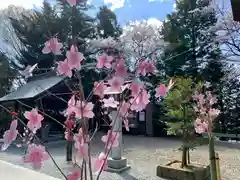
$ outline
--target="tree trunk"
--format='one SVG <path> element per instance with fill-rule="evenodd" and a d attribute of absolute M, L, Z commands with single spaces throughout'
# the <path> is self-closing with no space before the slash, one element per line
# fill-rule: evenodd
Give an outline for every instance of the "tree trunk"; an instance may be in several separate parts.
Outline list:
<path fill-rule="evenodd" d="M 210 164 L 211 176 L 211 180 L 218 180 L 217 175 L 216 159 L 215 153 L 214 140 L 214 139 L 211 135 L 209 138 L 209 152 Z"/>

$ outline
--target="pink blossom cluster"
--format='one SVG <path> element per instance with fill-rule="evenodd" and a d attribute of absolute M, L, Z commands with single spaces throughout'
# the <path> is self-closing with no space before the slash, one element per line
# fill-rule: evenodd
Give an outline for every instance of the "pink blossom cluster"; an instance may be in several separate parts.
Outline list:
<path fill-rule="evenodd" d="M 193 95 L 193 99 L 196 100 L 197 104 L 198 105 L 194 106 L 195 111 L 198 113 L 198 116 L 195 122 L 195 132 L 201 134 L 205 132 L 210 133 L 211 133 L 214 119 L 219 115 L 220 111 L 219 109 L 213 108 L 213 105 L 217 103 L 217 99 L 216 96 L 212 95 L 213 94 L 209 91 L 208 91 L 204 94 L 197 94 Z"/>
<path fill-rule="evenodd" d="M 99 70 L 109 70 L 110 72 L 108 78 L 94 83 L 94 87 L 91 94 L 93 94 L 99 97 L 104 109 L 115 109 L 118 113 L 119 119 L 122 119 L 126 130 L 129 131 L 129 125 L 128 116 L 131 111 L 135 111 L 138 112 L 144 110 L 150 101 L 150 95 L 148 92 L 145 84 L 139 80 L 141 76 L 146 76 L 154 74 L 157 71 L 153 60 L 141 57 L 136 64 L 136 68 L 134 71 L 134 78 L 129 82 L 124 81 L 130 74 L 126 67 L 126 63 L 123 57 L 116 57 L 107 53 L 104 53 L 96 57 L 97 62 L 95 67 Z M 79 97 L 74 91 L 67 103 L 67 107 L 64 113 L 66 120 L 64 125 L 66 129 L 65 134 L 66 141 L 74 141 L 74 146 L 77 151 L 77 156 L 83 158 L 86 162 L 90 161 L 90 154 L 89 149 L 91 138 L 86 125 L 89 119 L 92 119 L 95 115 L 93 111 L 94 104 L 89 100 L 90 98 L 85 99 L 82 91 Z M 71 77 L 75 74 L 72 72 L 81 70 L 81 66 L 84 60 L 84 56 L 78 49 L 74 43 L 66 53 L 66 60 L 57 62 L 57 74 Z M 107 167 L 107 157 L 111 148 L 119 146 L 119 132 L 114 132 L 112 128 L 101 139 L 105 146 L 104 150 L 94 159 L 94 172 L 100 172 Z M 48 160 L 51 157 L 44 144 L 38 145 L 31 142 L 28 145 L 27 153 L 23 158 L 25 163 L 31 164 L 33 168 L 38 169 L 42 167 L 44 161 Z M 36 108 L 33 109 L 24 113 L 24 116 L 28 121 L 26 125 L 28 129 L 34 137 L 36 133 L 42 126 L 42 121 L 44 121 L 44 114 Z M 4 145 L 2 146 L 2 150 L 6 150 L 11 143 L 16 139 L 19 134 L 17 128 L 18 123 L 22 120 L 16 115 L 10 126 L 10 129 L 5 132 L 4 137 Z M 55 55 L 61 55 L 62 53 L 63 44 L 55 37 L 52 37 L 46 42 L 42 50 L 43 54 L 53 53 Z M 174 83 L 170 80 L 168 85 L 160 84 L 155 88 L 155 98 L 165 97 L 173 85 Z M 81 175 L 81 167 L 79 168 L 73 168 L 73 171 L 67 176 L 68 180 L 77 180 Z M 113 96 L 106 97 L 106 94 L 123 94 L 127 91 L 131 93 L 126 97 L 116 100 Z M 28 66 L 26 70 L 27 74 L 31 74 L 36 65 L 32 67 Z M 77 2 L 76 0 L 66 0 L 70 6 L 75 6 Z M 81 127 L 79 127 L 77 133 L 73 133 L 73 129 L 79 126 L 78 125 L 79 121 L 81 121 Z M 114 125 L 115 121 L 113 118 L 111 127 Z M 212 112 L 213 110 L 208 111 Z"/>
<path fill-rule="evenodd" d="M 150 101 L 150 97 L 143 83 L 136 79 L 132 80 L 131 82 L 126 84 L 124 81 L 124 77 L 128 75 L 125 65 L 124 59 L 121 58 L 113 63 L 113 57 L 103 54 L 97 58 L 97 63 L 96 68 L 101 69 L 106 68 L 110 69 L 115 67 L 115 72 L 107 82 L 102 81 L 96 82 L 94 84 L 93 94 L 99 96 L 105 109 L 110 107 L 117 110 L 122 118 L 126 130 L 129 130 L 128 115 L 129 111 L 142 111 Z M 80 156 L 88 162 L 89 156 L 88 148 L 90 139 L 85 127 L 80 128 L 78 134 L 73 134 L 72 130 L 76 125 L 76 119 L 90 119 L 94 117 L 93 109 L 94 104 L 78 97 L 74 93 L 68 102 L 68 106 L 64 114 L 67 118 L 65 125 L 66 127 L 65 138 L 70 141 L 74 140 L 74 145 L 77 150 L 79 156 Z M 66 55 L 67 57 L 65 61 L 59 62 L 57 70 L 60 75 L 72 76 L 72 70 L 80 68 L 83 59 L 83 55 L 72 45 Z M 33 168 L 38 169 L 42 167 L 44 161 L 49 159 L 49 155 L 44 146 L 42 145 L 37 145 L 33 143 L 29 143 L 27 153 L 24 158 L 24 162 L 32 164 Z M 96 172 L 97 172 L 106 167 L 106 159 L 108 154 L 108 150 L 114 147 L 118 147 L 119 145 L 118 138 L 120 134 L 109 129 L 107 135 L 103 136 L 102 140 L 105 144 L 105 150 L 95 159 L 94 168 Z M 24 113 L 24 117 L 28 120 L 27 127 L 34 135 L 42 126 L 42 122 L 44 119 L 43 115 L 39 113 L 38 109 L 36 108 Z M 9 145 L 17 138 L 18 133 L 17 128 L 18 118 L 12 121 L 10 129 L 5 132 L 4 137 L 4 145 L 2 146 L 2 150 L 6 150 Z M 136 76 L 144 76 L 150 73 L 154 73 L 155 67 L 152 61 L 145 60 L 140 62 L 136 72 Z M 56 39 L 50 39 L 45 45 L 42 53 L 48 53 L 50 52 L 59 54 L 62 46 Z M 112 97 L 105 98 L 105 92 L 121 93 L 123 89 L 128 89 L 131 93 L 129 101 L 123 100 L 119 102 Z M 169 85 L 160 84 L 156 89 L 156 97 L 164 97 L 173 84 L 171 80 Z M 74 169 L 71 175 L 67 176 L 70 180 L 80 176 L 78 170 Z"/>

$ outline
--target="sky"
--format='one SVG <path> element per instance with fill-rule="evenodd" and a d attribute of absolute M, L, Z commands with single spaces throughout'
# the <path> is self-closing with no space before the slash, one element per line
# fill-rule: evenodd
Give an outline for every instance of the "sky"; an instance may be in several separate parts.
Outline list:
<path fill-rule="evenodd" d="M 99 6 L 106 5 L 115 12 L 118 18 L 119 23 L 122 25 L 126 24 L 129 21 L 133 21 L 145 19 L 149 19 L 152 23 L 159 23 L 157 20 L 163 21 L 166 16 L 169 13 L 174 10 L 173 9 L 175 0 L 89 0 L 89 3 L 95 6 L 95 10 L 94 11 L 96 12 Z M 26 8 L 30 9 L 34 7 L 40 7 L 43 1 L 44 0 L 4 0 L 0 5 L 0 9 L 6 8 L 7 6 L 11 4 L 24 6 Z M 47 0 L 50 1 L 55 1 L 53 0 Z"/>

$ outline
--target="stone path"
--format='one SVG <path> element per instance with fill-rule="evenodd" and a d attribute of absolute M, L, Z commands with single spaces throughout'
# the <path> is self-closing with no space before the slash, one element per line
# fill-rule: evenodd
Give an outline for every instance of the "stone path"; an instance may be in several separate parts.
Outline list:
<path fill-rule="evenodd" d="M 180 160 L 181 158 L 181 152 L 177 152 L 178 147 L 180 146 L 180 142 L 176 140 L 172 140 L 161 138 L 154 138 L 138 136 L 124 136 L 124 156 L 127 157 L 129 164 L 132 168 L 127 172 L 120 174 L 120 175 L 112 173 L 104 172 L 100 179 L 105 180 L 164 180 L 163 179 L 156 177 L 156 166 L 159 164 L 165 164 L 175 159 Z M 217 146 L 217 152 L 219 152 L 220 158 L 220 164 L 221 168 L 222 180 L 240 180 L 240 151 L 237 149 L 232 149 L 224 147 Z M 65 162 L 65 142 L 49 144 L 48 147 L 49 151 L 51 152 L 55 160 L 61 168 L 65 173 L 69 172 L 71 166 Z M 30 167 L 22 162 L 21 155 L 25 154 L 24 153 L 23 149 L 12 147 L 6 152 L 0 152 L 0 160 L 4 160 L 14 164 L 17 164 L 26 167 Z M 191 152 L 191 161 L 195 163 L 200 163 L 205 165 L 209 164 L 207 146 L 202 146 Z M 54 177 L 64 179 L 61 175 L 50 160 L 46 162 L 44 168 L 40 171 Z M 100 140 L 100 134 L 93 140 L 93 144 L 92 148 L 94 157 L 97 154 L 103 149 L 103 145 Z"/>
<path fill-rule="evenodd" d="M 59 179 L 49 176 L 45 174 L 41 173 L 19 166 L 9 163 L 0 160 L 0 171 L 1 179 L 8 180 L 32 180 L 37 178 L 39 180 L 59 180 Z"/>

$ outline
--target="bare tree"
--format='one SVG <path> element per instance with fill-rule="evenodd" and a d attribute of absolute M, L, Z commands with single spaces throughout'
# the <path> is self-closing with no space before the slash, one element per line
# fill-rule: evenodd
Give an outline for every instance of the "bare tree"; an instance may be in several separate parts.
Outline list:
<path fill-rule="evenodd" d="M 240 23 L 233 20 L 233 18 L 230 1 L 219 0 L 214 3 L 214 5 L 218 14 L 218 21 L 215 27 L 215 31 L 216 29 L 218 35 L 217 40 L 222 46 L 223 52 L 226 57 L 233 61 L 238 60 L 237 56 L 238 58 L 240 55 Z"/>

